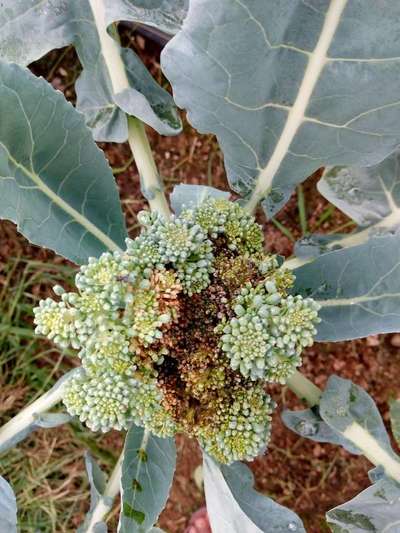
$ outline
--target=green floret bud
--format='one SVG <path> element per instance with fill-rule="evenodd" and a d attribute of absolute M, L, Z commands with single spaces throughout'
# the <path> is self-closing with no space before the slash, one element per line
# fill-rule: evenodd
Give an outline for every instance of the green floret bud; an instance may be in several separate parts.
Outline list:
<path fill-rule="evenodd" d="M 222 326 L 217 327 L 217 332 L 222 333 L 220 345 L 230 361 L 230 365 L 233 370 L 239 370 L 242 375 L 253 380 L 262 379 L 273 382 L 285 383 L 301 363 L 301 353 L 305 347 L 312 345 L 316 331 L 315 324 L 319 322 L 318 314 L 319 306 L 313 299 L 304 299 L 300 296 L 289 296 L 285 298 L 278 290 L 275 279 L 271 278 L 255 287 L 248 284 L 243 288 L 233 303 L 233 310 L 237 316 Z"/>
<path fill-rule="evenodd" d="M 264 240 L 262 229 L 255 221 L 253 217 L 245 211 L 239 204 L 223 199 L 209 198 L 198 207 L 195 211 L 191 210 L 185 210 L 182 215 L 182 218 L 193 221 L 209 234 L 212 239 L 216 239 L 220 235 L 225 235 L 229 249 L 238 251 L 242 253 L 248 252 L 253 253 L 261 251 Z"/>
<path fill-rule="evenodd" d="M 304 299 L 299 295 L 295 296 L 289 295 L 282 303 L 282 310 L 280 314 L 271 318 L 270 325 L 271 333 L 276 339 L 276 347 L 286 354 L 287 357 L 295 356 L 300 354 L 304 348 L 312 345 L 317 332 L 315 324 L 319 322 L 318 313 L 320 308 L 319 304 L 310 298 Z"/>
<path fill-rule="evenodd" d="M 79 348 L 79 344 L 77 341 L 77 331 L 75 321 L 77 313 L 75 309 L 68 306 L 64 301 L 56 302 L 50 298 L 40 301 L 39 306 L 34 309 L 34 322 L 36 326 L 35 333 L 46 336 L 47 337 L 61 347 L 64 348 L 71 346 L 75 348 Z"/>
<path fill-rule="evenodd" d="M 199 225 L 193 224 L 179 218 L 173 218 L 168 221 L 159 216 L 152 226 L 148 228 L 144 235 L 152 242 L 156 244 L 163 264 L 184 262 L 191 255 L 197 251 L 199 246 L 206 240 L 206 236 Z"/>
<path fill-rule="evenodd" d="M 216 417 L 211 425 L 199 430 L 199 441 L 206 452 L 213 456 L 221 463 L 229 464 L 238 460 L 252 460 L 264 451 L 270 438 L 271 426 L 271 415 L 275 406 L 274 402 L 263 390 L 261 386 L 257 385 L 249 389 L 240 388 L 233 392 L 233 397 L 229 405 L 222 404 L 217 410 Z"/>
<path fill-rule="evenodd" d="M 97 334 L 98 330 L 103 327 L 105 323 L 113 322 L 118 319 L 118 307 L 105 300 L 96 293 L 88 292 L 83 292 L 82 294 L 76 293 L 65 293 L 61 296 L 63 300 L 69 307 L 74 309 L 74 317 L 77 343 L 81 346 L 84 346 L 92 336 Z"/>
<path fill-rule="evenodd" d="M 98 298 L 105 300 L 114 305 L 123 305 L 126 295 L 128 282 L 133 282 L 137 276 L 137 268 L 128 269 L 125 257 L 119 252 L 112 253 L 103 253 L 98 259 L 91 257 L 87 265 L 83 265 L 76 276 L 75 283 L 80 292 L 96 294 Z"/>
<path fill-rule="evenodd" d="M 172 265 L 181 281 L 184 292 L 191 295 L 202 290 L 208 286 L 214 257 L 212 251 L 212 245 L 206 234 L 199 225 L 181 218 L 174 218 L 166 220 L 159 216 L 151 218 L 152 224 L 146 224 L 142 235 L 137 239 L 129 243 L 128 254 L 150 273 L 152 268 L 160 270 L 166 266 Z M 147 213 L 144 221 L 149 222 Z"/>
<path fill-rule="evenodd" d="M 302 361 L 300 355 L 294 355 L 290 357 L 286 356 L 284 352 L 279 352 L 279 350 L 274 350 L 274 352 L 270 355 L 269 359 L 268 374 L 268 381 L 282 384 L 282 385 L 286 383 L 288 379 L 292 376 L 294 372 L 297 367 L 301 366 Z"/>
<path fill-rule="evenodd" d="M 73 377 L 66 385 L 63 401 L 68 411 L 72 416 L 76 416 L 92 430 L 106 432 L 112 429 L 122 430 L 128 427 L 131 420 L 131 414 L 132 396 L 129 381 L 110 371 L 103 372 L 98 374 L 90 374 L 83 371 Z"/>
<path fill-rule="evenodd" d="M 126 240 L 127 248 L 127 254 L 129 257 L 129 261 L 137 266 L 146 278 L 151 273 L 152 269 L 162 269 L 164 265 L 158 246 L 145 232 L 133 240 L 129 239 Z"/>
<path fill-rule="evenodd" d="M 200 292 L 208 286 L 210 282 L 210 274 L 213 269 L 213 262 L 214 258 L 212 252 L 212 247 L 210 242 L 207 240 L 200 244 L 195 252 L 186 261 L 176 265 L 176 270 L 184 291 L 185 292 L 190 295 Z"/>
<path fill-rule="evenodd" d="M 189 209 L 183 211 L 181 217 L 186 220 L 190 221 L 199 225 L 205 232 L 209 234 L 212 239 L 216 239 L 223 232 L 232 203 L 226 200 L 210 198 L 205 201 L 195 210 Z"/>
<path fill-rule="evenodd" d="M 152 433 L 160 437 L 173 436 L 177 431 L 177 426 L 170 414 L 166 411 L 162 405 L 162 394 L 154 380 L 146 380 L 144 381 L 136 381 L 133 388 L 132 393 L 134 400 L 132 414 L 134 420 L 136 424 L 146 428 Z"/>
<path fill-rule="evenodd" d="M 258 268 L 261 274 L 266 274 L 271 271 L 274 271 L 279 268 L 279 262 L 277 256 L 273 255 L 266 255 L 261 259 L 259 263 Z"/>
<path fill-rule="evenodd" d="M 264 377 L 267 365 L 265 354 L 271 349 L 271 344 L 269 344 L 269 336 L 266 330 L 262 319 L 255 315 L 248 314 L 239 318 L 233 318 L 224 328 L 224 334 L 221 338 L 222 346 L 222 350 L 227 353 L 230 360 L 230 365 L 233 370 L 239 370 L 244 377 L 251 377 L 251 379 L 260 379 Z"/>
<path fill-rule="evenodd" d="M 130 341 L 125 328 L 119 327 L 114 324 L 104 324 L 98 331 L 97 335 L 93 335 L 87 342 L 84 347 L 79 353 L 84 367 L 91 368 L 95 368 L 97 372 L 101 369 L 111 369 L 114 373 L 124 375 L 132 375 L 135 368 L 130 351 Z"/>
<path fill-rule="evenodd" d="M 197 252 L 198 248 L 205 240 L 205 235 L 201 230 L 200 226 L 196 225 L 191 226 L 178 219 L 164 223 L 158 228 L 157 235 L 160 253 L 166 262 L 179 263 L 186 261 L 189 256 Z"/>

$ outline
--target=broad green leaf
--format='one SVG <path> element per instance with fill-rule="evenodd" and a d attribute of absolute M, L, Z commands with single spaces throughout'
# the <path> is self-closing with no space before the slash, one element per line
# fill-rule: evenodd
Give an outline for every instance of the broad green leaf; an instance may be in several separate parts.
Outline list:
<path fill-rule="evenodd" d="M 107 525 L 102 521 L 92 525 L 91 522 L 94 510 L 101 500 L 104 500 L 104 502 L 107 507 L 111 507 L 114 499 L 110 497 L 104 497 L 103 495 L 106 485 L 106 480 L 104 474 L 99 467 L 90 454 L 86 451 L 85 456 L 85 464 L 90 486 L 90 508 L 85 518 L 84 524 L 83 524 L 78 528 L 77 533 L 83 533 L 90 531 L 96 533 L 107 533 Z"/>
<path fill-rule="evenodd" d="M 110 21 L 118 21 L 120 20 L 138 22 L 155 27 L 170 34 L 175 34 L 180 28 L 188 10 L 189 0 L 106 0 L 107 12 L 107 19 Z"/>
<path fill-rule="evenodd" d="M 318 184 L 318 188 L 322 195 L 359 225 L 357 231 L 347 235 L 313 235 L 302 240 L 296 247 L 296 254 L 300 257 L 315 256 L 331 250 L 357 245 L 365 242 L 372 236 L 393 233 L 397 232 L 400 226 L 400 150 L 396 150 L 393 154 L 377 165 L 365 168 L 349 167 L 335 167 L 326 169 L 322 178 Z"/>
<path fill-rule="evenodd" d="M 60 92 L 54 90 L 47 82 L 34 76 L 26 69 L 0 62 L 0 216 L 16 223 L 20 232 L 33 243 L 50 248 L 76 263 L 85 263 L 90 256 L 98 256 L 106 250 L 116 250 L 124 246 L 126 232 L 117 189 L 111 170 L 103 154 L 96 145 L 82 115 L 69 104 Z"/>
<path fill-rule="evenodd" d="M 349 237 L 347 234 L 310 234 L 295 242 L 294 251 L 297 258 L 296 260 L 301 264 L 305 264 L 310 260 L 315 258 L 325 253 L 342 249 L 341 241 Z M 354 243 L 355 246 L 358 243 Z"/>
<path fill-rule="evenodd" d="M 17 419 L 23 415 L 23 411 L 10 423 L 14 423 L 10 431 L 9 423 L 0 428 L 0 453 L 3 453 L 15 446 L 24 439 L 31 433 L 37 429 L 41 428 L 50 429 L 65 424 L 71 420 L 70 415 L 62 413 L 42 412 L 37 413 L 33 412 L 27 423 Z M 72 376 L 77 370 L 71 370 L 59 379 L 51 389 L 41 397 L 40 402 L 44 405 L 49 402 L 52 397 L 59 397 L 60 389 Z"/>
<path fill-rule="evenodd" d="M 8 533 L 17 533 L 17 510 L 16 499 L 13 491 L 10 485 L 4 478 L 0 476 L 0 522 L 1 530 Z"/>
<path fill-rule="evenodd" d="M 373 226 L 378 230 L 397 229 L 400 225 L 400 150 L 397 149 L 387 158 L 377 165 L 371 166 L 366 168 L 342 167 L 327 168 L 318 184 L 319 192 L 360 226 L 365 227 Z"/>
<path fill-rule="evenodd" d="M 273 533 L 286 533 L 290 532 L 305 533 L 305 529 L 299 517 L 293 512 L 254 490 L 254 478 L 249 468 L 241 463 L 234 463 L 230 465 L 218 465 L 208 454 L 203 454 L 204 484 L 208 513 L 213 533 Z"/>
<path fill-rule="evenodd" d="M 368 458 L 376 464 L 380 465 L 384 468 L 386 475 L 400 479 L 400 459 L 392 449 L 389 437 L 380 414 L 373 399 L 362 388 L 348 380 L 335 376 L 331 376 L 321 397 L 319 406 L 321 418 L 336 432 L 340 433 L 344 438 L 349 440 Z"/>
<path fill-rule="evenodd" d="M 400 447 L 400 399 L 390 401 L 390 414 L 391 426 L 394 438 Z"/>
<path fill-rule="evenodd" d="M 318 301 L 322 307 L 319 313 L 322 322 L 318 325 L 317 341 L 336 341 L 363 337 L 373 334 L 400 331 L 400 234 L 381 237 L 372 237 L 364 244 L 325 254 L 311 262 L 293 271 L 296 275 L 295 292 L 312 297 Z"/>
<path fill-rule="evenodd" d="M 384 478 L 389 479 L 385 474 L 385 472 L 381 465 L 380 465 L 376 467 L 375 467 L 369 471 L 368 472 L 368 476 L 371 482 L 375 483 L 379 481 Z"/>
<path fill-rule="evenodd" d="M 126 141 L 128 134 L 126 113 L 136 116 L 162 134 L 178 134 L 181 126 L 173 101 L 169 94 L 156 83 L 140 60 L 132 50 L 122 48 L 106 34 L 102 46 L 89 0 L 6 0 L 2 5 L 0 16 L 0 58 L 17 63 L 24 66 L 38 59 L 51 50 L 73 44 L 84 69 L 76 84 L 77 98 L 77 107 L 83 112 L 96 140 L 120 142 Z M 118 69 L 116 62 L 121 57 L 127 74 L 117 88 L 113 86 L 105 60 L 104 47 L 116 47 L 113 68 Z M 104 16 L 105 6 L 102 0 L 92 0 L 92 4 L 97 7 L 101 28 L 105 32 L 107 22 Z"/>
<path fill-rule="evenodd" d="M 359 449 L 328 425 L 320 416 L 315 408 L 298 411 L 285 410 L 282 414 L 282 419 L 285 425 L 297 434 L 305 438 L 307 438 L 316 442 L 329 443 L 342 446 L 349 452 L 357 455 L 361 453 Z"/>
<path fill-rule="evenodd" d="M 176 450 L 174 440 L 170 438 L 160 438 L 152 435 L 142 428 L 132 425 L 126 438 L 122 468 L 121 499 L 121 511 L 118 533 L 146 533 L 151 531 L 166 503 L 174 474 L 176 462 Z"/>
<path fill-rule="evenodd" d="M 326 516 L 329 526 L 334 533 L 397 533 L 400 529 L 400 486 L 393 481 L 384 478 L 365 490 L 348 502 L 329 511 Z"/>
<path fill-rule="evenodd" d="M 179 215 L 183 208 L 195 208 L 208 198 L 210 197 L 224 199 L 229 199 L 230 193 L 225 191 L 219 190 L 212 187 L 197 185 L 181 184 L 174 187 L 173 191 L 170 197 L 171 206 L 175 214 Z"/>
<path fill-rule="evenodd" d="M 188 111 L 188 119 L 199 131 L 216 133 L 223 151 L 230 183 L 235 191 L 250 196 L 249 207 L 254 208 L 258 201 L 269 195 L 265 206 L 269 215 L 276 211 L 296 184 L 324 165 L 369 165 L 378 163 L 400 143 L 400 102 L 398 96 L 398 81 L 400 74 L 400 3 L 396 0 L 385 0 L 384 7 L 375 0 L 281 0 L 277 2 L 261 0 L 192 0 L 182 28 L 162 52 L 162 66 L 173 87 L 176 103 Z"/>

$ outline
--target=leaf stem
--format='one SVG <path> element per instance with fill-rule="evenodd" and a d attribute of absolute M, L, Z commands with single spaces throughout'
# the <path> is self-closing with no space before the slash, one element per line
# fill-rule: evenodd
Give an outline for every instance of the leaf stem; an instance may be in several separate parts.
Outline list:
<path fill-rule="evenodd" d="M 301 183 L 297 188 L 298 204 L 299 219 L 303 237 L 308 233 L 307 212 L 306 204 L 303 186 Z"/>
<path fill-rule="evenodd" d="M 72 376 L 75 372 L 74 370 L 61 377 L 51 389 L 21 411 L 13 418 L 7 422 L 4 426 L 0 428 L 0 451 L 6 449 L 8 443 L 13 441 L 21 433 L 28 429 L 30 425 L 34 424 L 36 416 L 45 412 L 61 401 L 66 383 Z"/>
<path fill-rule="evenodd" d="M 313 383 L 301 373 L 299 371 L 295 370 L 294 374 L 289 378 L 287 382 L 287 386 L 295 393 L 298 398 L 305 402 L 311 407 L 318 405 L 322 394 L 321 390 Z"/>
<path fill-rule="evenodd" d="M 313 258 L 305 258 L 291 257 L 293 258 L 286 259 L 283 264 L 281 268 L 285 268 L 290 270 L 294 270 L 309 263 L 313 261 Z"/>
<path fill-rule="evenodd" d="M 111 511 L 115 497 L 117 496 L 120 491 L 122 472 L 123 453 L 122 452 L 111 474 L 102 497 L 98 502 L 92 512 L 91 518 L 86 530 L 85 533 L 95 533 L 96 529 L 96 524 L 103 521 L 106 515 Z"/>
<path fill-rule="evenodd" d="M 131 149 L 140 175 L 141 187 L 142 193 L 149 203 L 151 210 L 157 212 L 166 218 L 170 218 L 170 210 L 164 192 L 162 183 L 160 179 L 143 123 L 135 117 L 128 117 L 128 141 Z"/>
<path fill-rule="evenodd" d="M 389 454 L 380 444 L 376 438 L 365 428 L 356 422 L 354 422 L 343 432 L 343 436 L 357 446 L 362 452 L 365 457 L 376 466 L 380 465 L 384 468 L 385 473 L 400 483 L 400 460 Z"/>
<path fill-rule="evenodd" d="M 354 421 L 341 433 L 344 437 L 352 442 L 356 447 L 360 449 L 365 457 L 376 466 L 382 465 L 387 475 L 400 482 L 400 461 L 386 451 L 369 431 Z M 322 393 L 320 389 L 300 372 L 296 371 L 287 382 L 287 386 L 295 393 L 298 398 L 305 402 L 311 407 L 318 406 Z"/>
<path fill-rule="evenodd" d="M 148 201 L 151 209 L 156 211 L 168 219 L 170 215 L 170 210 L 167 202 L 143 123 L 138 119 L 131 116 L 127 116 L 128 124 L 128 141 L 134 157 L 140 176 L 142 192 L 144 196 Z M 105 9 L 104 0 L 89 0 L 90 5 L 92 10 L 101 46 L 102 55 L 110 77 L 112 88 L 115 95 L 129 89 L 130 85 L 123 61 L 120 54 L 120 49 L 118 43 L 108 34 L 105 18 Z"/>
<path fill-rule="evenodd" d="M 108 34 L 105 18 L 105 9 L 104 0 L 89 0 L 89 2 L 94 18 L 99 38 L 102 55 L 109 74 L 114 95 L 117 94 L 125 90 L 130 88 L 130 86 L 125 67 L 120 54 L 120 49 L 118 43 Z"/>

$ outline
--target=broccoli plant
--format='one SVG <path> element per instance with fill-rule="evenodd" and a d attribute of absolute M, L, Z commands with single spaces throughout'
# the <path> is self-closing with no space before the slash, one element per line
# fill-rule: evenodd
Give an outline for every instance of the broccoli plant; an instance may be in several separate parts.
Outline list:
<path fill-rule="evenodd" d="M 370 472 L 371 486 L 350 501 L 326 513 L 327 523 L 333 532 L 398 531 L 400 527 L 400 463 L 374 401 L 360 386 L 334 375 L 322 391 L 300 373 L 303 350 L 314 342 L 344 340 L 400 330 L 400 194 L 400 102 L 397 95 L 400 70 L 400 6 L 396 0 L 347 0 L 151 0 L 9 0 L 0 14 L 0 216 L 13 221 L 31 242 L 50 248 L 78 265 L 73 292 L 56 285 L 53 298 L 44 299 L 33 311 L 36 333 L 75 353 L 81 364 L 0 429 L 0 451 L 4 453 L 38 427 L 52 428 L 78 417 L 91 431 L 126 431 L 125 448 L 108 480 L 89 454 L 85 460 L 91 488 L 91 506 L 80 532 L 107 532 L 106 517 L 120 491 L 121 507 L 118 532 L 157 532 L 156 521 L 167 500 L 176 464 L 174 437 L 179 432 L 197 439 L 202 449 L 206 501 L 213 532 L 305 532 L 300 516 L 254 490 L 252 473 L 244 463 L 267 451 L 272 414 L 277 407 L 267 392 L 269 382 L 288 386 L 307 406 L 306 410 L 282 412 L 285 425 L 304 437 L 341 446 L 354 454 L 362 454 L 376 467 Z M 206 186 L 178 185 L 167 201 L 146 134 L 145 123 L 163 135 L 179 135 L 182 126 L 175 103 L 186 110 L 190 123 L 201 132 L 215 133 L 223 153 L 228 179 L 235 195 Z M 323 166 L 324 170 L 318 188 L 322 195 L 357 222 L 357 230 L 347 235 L 309 235 L 296 244 L 295 257 L 283 258 L 269 253 L 255 212 L 260 202 L 265 216 L 270 218 L 285 204 L 296 185 Z M 139 213 L 140 233 L 135 239 L 128 238 L 112 172 L 95 141 L 129 142 L 150 209 Z M 121 46 L 116 23 L 123 20 L 149 24 L 171 35 L 162 55 L 162 68 L 172 87 L 173 97 L 156 83 L 134 52 Z M 76 109 L 46 82 L 29 73 L 26 66 L 50 50 L 73 44 L 84 69 L 76 84 Z M 10 532 L 18 529 L 15 497 L 8 483 L 0 478 L 0 519 Z M 400 424 L 398 404 L 391 407 L 395 438 Z M 60 401 L 65 411 L 51 412 Z"/>

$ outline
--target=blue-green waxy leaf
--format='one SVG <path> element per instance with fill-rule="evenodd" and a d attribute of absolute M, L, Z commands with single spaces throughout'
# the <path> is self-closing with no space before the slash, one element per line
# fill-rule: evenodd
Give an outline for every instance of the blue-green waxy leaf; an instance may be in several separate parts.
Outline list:
<path fill-rule="evenodd" d="M 363 337 L 373 334 L 400 331 L 400 234 L 395 235 L 372 237 L 364 244 L 325 254 L 294 271 L 296 277 L 295 292 L 312 297 L 320 303 L 322 307 L 319 313 L 322 322 L 318 325 L 317 341 L 337 341 Z"/>
<path fill-rule="evenodd" d="M 326 515 L 328 524 L 334 533 L 397 533 L 400 529 L 400 486 L 396 483 L 388 479 L 382 479 L 362 492 L 350 501 L 331 510 Z"/>
<path fill-rule="evenodd" d="M 173 191 L 170 197 L 171 206 L 175 214 L 179 215 L 183 208 L 190 208 L 192 209 L 197 207 L 208 198 L 212 198 L 229 199 L 231 193 L 207 186 L 185 184 L 181 184 L 174 187 Z"/>
<path fill-rule="evenodd" d="M 392 432 L 395 439 L 400 447 L 400 399 L 390 401 L 390 416 Z"/>
<path fill-rule="evenodd" d="M 106 486 L 106 478 L 100 468 L 89 453 L 85 452 L 85 464 L 90 486 L 90 509 L 86 516 L 83 524 L 78 529 L 77 533 L 83 533 L 90 531 L 96 533 L 107 533 L 107 525 L 102 521 L 92 524 L 93 512 L 94 510 L 101 500 L 103 500 L 106 507 L 111 507 L 113 503 L 113 498 L 105 496 L 103 496 Z"/>
<path fill-rule="evenodd" d="M 309 260 L 317 257 L 320 255 L 328 252 L 342 249 L 341 242 L 343 239 L 349 237 L 349 235 L 343 234 L 310 234 L 296 241 L 294 248 L 294 252 L 297 258 L 301 259 L 304 264 Z"/>
<path fill-rule="evenodd" d="M 398 148 L 394 153 L 377 165 L 364 168 L 350 167 L 339 167 L 327 168 L 318 184 L 318 188 L 322 195 L 358 224 L 357 231 L 347 235 L 312 235 L 299 242 L 296 247 L 296 256 L 301 257 L 314 257 L 320 254 L 336 249 L 358 245 L 364 243 L 372 236 L 396 233 L 400 227 L 400 151 Z"/>
<path fill-rule="evenodd" d="M 380 465 L 376 467 L 375 467 L 369 471 L 368 472 L 368 476 L 371 482 L 375 483 L 385 478 L 389 479 L 391 479 L 386 476 L 384 468 Z"/>
<path fill-rule="evenodd" d="M 104 45 L 110 47 L 110 37 L 106 34 L 102 47 L 91 6 L 96 6 L 98 16 L 103 32 L 110 21 L 105 18 L 106 0 L 99 0 L 6 0 L 2 5 L 0 16 L 0 58 L 25 66 L 53 49 L 71 45 L 75 47 L 83 68 L 83 72 L 76 83 L 77 107 L 83 112 L 96 140 L 105 141 L 124 142 L 128 135 L 128 130 L 126 113 L 136 116 L 162 134 L 178 134 L 181 129 L 181 124 L 171 96 L 155 82 L 141 61 L 132 50 L 122 49 L 116 41 L 111 42 L 111 48 L 116 47 L 113 68 L 118 70 L 115 60 L 120 56 L 126 69 L 127 77 L 118 87 L 113 86 L 105 59 Z M 115 5 L 115 15 L 119 14 Z"/>
<path fill-rule="evenodd" d="M 132 425 L 126 438 L 122 468 L 121 499 L 121 510 L 118 533 L 146 533 L 151 531 L 166 503 L 174 474 L 176 462 L 176 451 L 174 439 L 155 437 L 143 429 Z"/>
<path fill-rule="evenodd" d="M 4 478 L 0 476 L 0 522 L 1 530 L 8 533 L 17 533 L 17 510 L 16 499 L 13 491 L 10 485 Z"/>
<path fill-rule="evenodd" d="M 302 437 L 307 438 L 316 442 L 329 443 L 342 446 L 351 453 L 356 454 L 361 454 L 360 450 L 351 443 L 327 424 L 314 409 L 305 409 L 307 410 L 295 411 L 285 410 L 282 414 L 282 420 L 287 427 Z"/>
<path fill-rule="evenodd" d="M 392 449 L 389 437 L 380 414 L 373 399 L 362 388 L 348 380 L 335 376 L 331 376 L 321 397 L 319 407 L 321 417 L 333 430 L 352 442 L 369 458 L 369 451 L 374 450 L 373 455 L 375 460 L 381 458 L 386 474 L 391 476 L 396 475 L 400 477 L 400 459 Z"/>
<path fill-rule="evenodd" d="M 103 154 L 96 145 L 82 115 L 69 104 L 60 92 L 54 90 L 47 82 L 32 75 L 27 69 L 0 62 L 0 216 L 16 223 L 20 232 L 32 242 L 49 248 L 77 263 L 85 263 L 90 256 L 98 256 L 106 250 L 116 250 L 124 246 L 126 232 L 117 189 L 111 170 Z"/>
<path fill-rule="evenodd" d="M 0 430 L 0 453 L 3 453 L 15 446 L 24 439 L 31 433 L 39 428 L 48 429 L 62 425 L 69 422 L 72 417 L 65 413 L 37 412 L 33 411 L 27 422 L 14 419 L 13 422 L 13 430 L 11 435 L 7 423 Z M 55 403 L 52 399 L 60 400 L 62 395 L 62 388 L 68 380 L 72 377 L 76 369 L 70 371 L 60 378 L 52 388 L 48 392 L 43 395 L 39 401 L 44 404 Z M 14 429 L 15 427 L 19 428 L 16 432 Z M 34 405 L 38 407 L 36 403 Z"/>
<path fill-rule="evenodd" d="M 273 190 L 274 196 L 267 207 L 270 214 L 278 209 L 293 187 L 320 167 L 328 165 L 376 165 L 400 143 L 400 102 L 398 98 L 398 80 L 400 73 L 400 5 L 398 0 L 385 0 L 384 7 L 375 0 L 281 0 L 277 2 L 257 0 L 192 0 L 182 28 L 163 51 L 162 66 L 173 87 L 175 98 L 179 106 L 187 109 L 190 122 L 202 132 L 216 133 L 224 154 L 230 183 L 237 192 L 252 196 L 248 206 L 252 208 Z"/>
<path fill-rule="evenodd" d="M 361 227 L 373 227 L 380 231 L 389 230 L 395 230 L 400 227 L 400 151 L 396 149 L 394 153 L 377 165 L 364 168 L 350 167 L 339 167 L 327 168 L 318 184 L 318 188 L 321 194 L 353 220 Z"/>
<path fill-rule="evenodd" d="M 293 512 L 254 490 L 254 478 L 249 468 L 241 463 L 234 463 L 230 465 L 218 465 L 210 456 L 203 454 L 203 460 L 205 493 L 208 513 L 213 533 L 277 533 L 305 533 L 305 529 L 299 517 Z"/>
<path fill-rule="evenodd" d="M 106 0 L 107 18 L 110 21 L 117 21 L 121 20 L 139 22 L 155 27 L 170 34 L 175 34 L 181 27 L 188 10 L 189 0 Z"/>
<path fill-rule="evenodd" d="M 393 450 L 384 423 L 373 399 L 360 387 L 348 380 L 335 376 L 331 376 L 320 398 L 318 409 L 314 408 L 302 411 L 285 411 L 282 416 L 284 422 L 287 426 L 298 434 L 317 442 L 327 442 L 341 446 L 353 454 L 363 454 L 374 463 L 377 467 L 370 472 L 370 477 L 373 482 L 386 478 L 400 479 L 400 459 Z"/>

